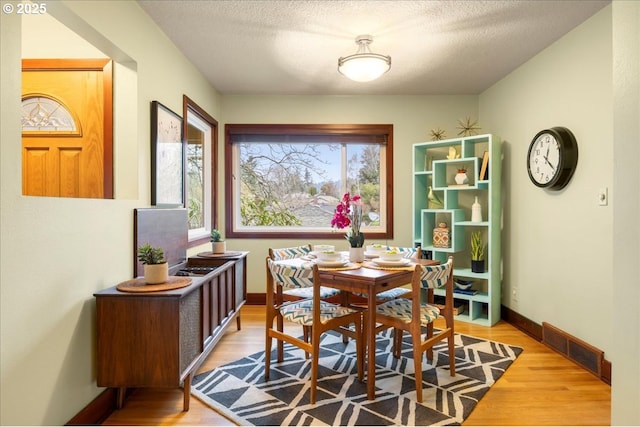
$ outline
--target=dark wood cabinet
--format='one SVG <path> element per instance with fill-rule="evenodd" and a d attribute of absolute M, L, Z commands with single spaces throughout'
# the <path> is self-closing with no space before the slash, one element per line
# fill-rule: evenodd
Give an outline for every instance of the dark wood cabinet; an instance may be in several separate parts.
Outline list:
<path fill-rule="evenodd" d="M 188 410 L 192 375 L 212 350 L 226 329 L 235 318 L 238 330 L 241 326 L 239 311 L 246 300 L 246 251 L 230 257 L 204 258 L 198 257 L 188 259 L 187 266 L 217 267 L 212 271 L 202 276 L 191 276 L 192 283 L 186 287 L 168 291 L 137 293 L 121 292 L 115 286 L 96 293 L 97 319 L 97 386 L 118 388 L 118 408 L 123 406 L 126 387 L 184 387 L 184 410 Z"/>

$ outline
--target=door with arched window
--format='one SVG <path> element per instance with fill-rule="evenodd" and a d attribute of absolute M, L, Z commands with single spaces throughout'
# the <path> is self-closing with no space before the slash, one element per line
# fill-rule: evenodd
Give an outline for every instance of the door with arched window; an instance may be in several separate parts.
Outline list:
<path fill-rule="evenodd" d="M 22 186 L 24 195 L 61 197 L 94 198 L 113 198 L 112 135 L 112 68 L 110 60 L 25 60 L 23 61 L 22 84 Z"/>

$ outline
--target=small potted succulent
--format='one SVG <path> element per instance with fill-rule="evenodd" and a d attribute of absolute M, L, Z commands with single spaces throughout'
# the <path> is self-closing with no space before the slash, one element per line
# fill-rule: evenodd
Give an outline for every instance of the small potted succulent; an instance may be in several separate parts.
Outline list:
<path fill-rule="evenodd" d="M 472 233 L 471 238 L 471 271 L 477 273 L 484 273 L 484 244 L 481 231 L 477 231 Z"/>
<path fill-rule="evenodd" d="M 144 279 L 147 284 L 159 284 L 167 282 L 168 278 L 168 263 L 164 257 L 163 249 L 160 247 L 152 247 L 148 242 L 144 245 L 139 247 L 137 251 L 138 260 L 144 265 Z"/>
<path fill-rule="evenodd" d="M 211 232 L 212 252 L 215 254 L 221 254 L 226 252 L 226 242 L 222 238 L 220 231 L 214 228 Z"/>

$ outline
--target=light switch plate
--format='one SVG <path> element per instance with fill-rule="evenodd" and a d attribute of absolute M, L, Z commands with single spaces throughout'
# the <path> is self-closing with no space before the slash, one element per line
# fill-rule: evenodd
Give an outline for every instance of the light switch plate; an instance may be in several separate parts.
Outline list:
<path fill-rule="evenodd" d="M 608 189 L 606 188 L 601 188 L 598 193 L 598 202 L 600 206 L 607 206 L 608 204 Z"/>

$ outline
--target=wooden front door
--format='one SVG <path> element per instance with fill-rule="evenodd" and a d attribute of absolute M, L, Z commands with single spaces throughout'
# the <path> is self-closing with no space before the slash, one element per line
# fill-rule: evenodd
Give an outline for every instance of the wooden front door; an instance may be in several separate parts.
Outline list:
<path fill-rule="evenodd" d="M 23 60 L 22 69 L 22 186 L 24 195 L 88 198 L 113 198 L 112 135 L 112 65 L 109 59 L 102 60 Z"/>

